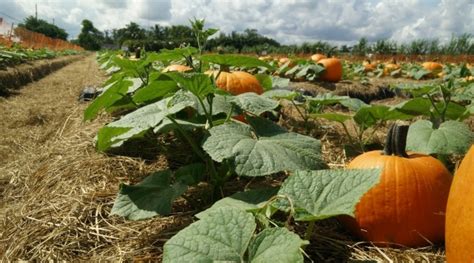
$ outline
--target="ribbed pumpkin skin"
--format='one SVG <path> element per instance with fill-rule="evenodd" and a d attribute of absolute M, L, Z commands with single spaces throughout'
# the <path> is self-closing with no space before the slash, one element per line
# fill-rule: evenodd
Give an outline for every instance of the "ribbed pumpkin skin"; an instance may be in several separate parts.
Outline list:
<path fill-rule="evenodd" d="M 425 69 L 432 72 L 433 75 L 436 75 L 441 72 L 443 68 L 442 64 L 435 62 L 424 62 L 422 65 L 424 69 Z"/>
<path fill-rule="evenodd" d="M 171 72 L 175 71 L 180 72 L 184 72 L 192 70 L 192 68 L 184 65 L 170 65 L 163 69 L 163 72 Z"/>
<path fill-rule="evenodd" d="M 474 262 L 474 146 L 473 144 L 465 156 L 455 174 L 449 196 L 446 214 L 446 258 L 448 263 L 455 263 Z"/>
<path fill-rule="evenodd" d="M 342 77 L 343 69 L 342 64 L 340 60 L 336 58 L 325 58 L 327 59 L 322 59 L 317 62 L 321 64 L 325 67 L 325 72 L 319 77 L 323 80 L 331 82 L 336 82 L 340 81 Z"/>
<path fill-rule="evenodd" d="M 348 165 L 348 169 L 365 168 L 382 168 L 381 182 L 364 195 L 356 207 L 355 219 L 342 220 L 354 233 L 365 239 L 373 242 L 394 243 L 412 247 L 416 247 L 429 244 L 425 239 L 435 242 L 443 241 L 444 237 L 445 209 L 452 177 L 449 172 L 440 161 L 430 156 L 418 154 L 409 154 L 409 158 L 383 155 L 382 151 L 371 151 L 358 156 Z"/>
<path fill-rule="evenodd" d="M 263 89 L 261 86 L 259 81 L 252 75 L 246 72 L 239 71 L 229 72 L 222 71 L 216 81 L 216 85 L 221 89 L 225 90 L 234 95 L 238 95 L 247 92 L 253 92 L 259 94 L 263 94 Z M 212 72 L 205 72 L 208 74 L 218 75 L 218 72 L 216 71 Z"/>
<path fill-rule="evenodd" d="M 320 53 L 316 54 L 315 54 L 311 56 L 311 60 L 315 62 L 319 62 L 321 59 L 325 59 L 328 57 L 323 54 L 318 54 Z"/>

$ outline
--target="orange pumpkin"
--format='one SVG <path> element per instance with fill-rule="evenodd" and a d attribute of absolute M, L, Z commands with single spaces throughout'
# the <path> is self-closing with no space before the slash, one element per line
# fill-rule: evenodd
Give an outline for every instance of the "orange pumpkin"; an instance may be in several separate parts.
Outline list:
<path fill-rule="evenodd" d="M 435 77 L 439 75 L 439 73 L 441 73 L 443 69 L 443 65 L 439 63 L 435 62 L 424 62 L 422 65 L 423 68 L 431 72 L 429 75 L 431 77 Z"/>
<path fill-rule="evenodd" d="M 216 80 L 216 84 L 218 88 L 222 89 L 234 95 L 238 95 L 247 92 L 253 92 L 258 94 L 262 94 L 264 90 L 263 89 L 256 77 L 246 72 L 241 71 L 237 71 L 231 72 L 222 71 Z M 218 71 L 209 71 L 205 74 L 216 76 L 218 73 Z"/>
<path fill-rule="evenodd" d="M 388 63 L 384 65 L 384 76 L 388 76 L 392 75 L 392 71 L 393 72 L 400 69 L 400 65 L 399 65 L 395 63 Z M 400 75 L 399 73 L 394 76 L 396 76 Z"/>
<path fill-rule="evenodd" d="M 355 234 L 364 239 L 383 245 L 398 244 L 411 247 L 415 247 L 427 245 L 431 242 L 441 242 L 444 238 L 445 209 L 452 177 L 450 173 L 440 161 L 428 155 L 413 153 L 405 153 L 405 148 L 408 126 L 399 126 L 393 125 L 389 131 L 384 151 L 371 151 L 358 156 L 348 165 L 348 169 L 381 168 L 382 172 L 380 182 L 362 197 L 355 210 L 355 218 L 345 218 L 341 221 Z"/>
<path fill-rule="evenodd" d="M 474 180 L 474 145 L 471 145 L 470 149 L 465 156 L 455 174 L 449 195 L 446 214 L 446 258 L 448 263 L 455 263 L 474 262 L 474 190 L 473 186 Z"/>
<path fill-rule="evenodd" d="M 173 71 L 184 72 L 192 70 L 192 68 L 185 65 L 178 65 L 174 64 L 176 65 L 170 65 L 163 69 L 163 72 L 171 72 Z"/>
<path fill-rule="evenodd" d="M 280 67 L 285 64 L 289 62 L 288 67 L 292 67 L 295 66 L 295 63 L 288 58 L 286 57 L 282 57 L 284 58 L 280 58 L 278 62 L 278 64 Z"/>
<path fill-rule="evenodd" d="M 318 54 L 315 54 L 311 56 L 311 60 L 315 62 L 318 62 L 322 59 L 328 58 L 327 57 L 326 55 L 317 53 Z"/>
<path fill-rule="evenodd" d="M 320 77 L 321 80 L 323 80 L 331 82 L 337 82 L 341 80 L 342 78 L 343 68 L 340 59 L 336 58 L 325 58 L 327 59 L 322 59 L 318 61 L 318 63 L 323 65 L 325 69 L 323 73 Z"/>
<path fill-rule="evenodd" d="M 364 71 L 366 72 L 370 72 L 376 69 L 377 65 L 377 63 L 372 62 L 369 60 L 365 60 L 367 61 L 363 61 L 362 65 L 364 66 Z"/>

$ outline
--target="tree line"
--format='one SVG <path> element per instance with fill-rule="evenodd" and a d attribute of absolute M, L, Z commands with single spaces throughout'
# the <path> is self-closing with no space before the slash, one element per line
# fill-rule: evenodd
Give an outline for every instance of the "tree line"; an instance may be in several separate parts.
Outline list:
<path fill-rule="evenodd" d="M 236 53 L 254 53 L 261 54 L 270 53 L 293 54 L 308 54 L 319 53 L 330 54 L 345 53 L 363 56 L 369 54 L 416 55 L 451 55 L 474 54 L 474 38 L 472 34 L 453 35 L 448 42 L 442 43 L 437 39 L 420 39 L 405 43 L 398 43 L 392 40 L 384 39 L 370 42 L 367 38 L 362 38 L 353 45 L 347 45 L 337 46 L 325 41 L 306 42 L 296 45 L 282 45 L 277 41 L 261 34 L 255 29 L 247 29 L 242 32 L 221 33 L 207 41 L 204 50 L 213 52 Z M 192 28 L 186 25 L 175 25 L 165 26 L 157 24 L 149 28 L 144 28 L 132 21 L 123 28 L 108 30 L 102 32 L 95 28 L 91 20 L 83 20 L 81 32 L 76 40 L 71 41 L 89 50 L 98 50 L 102 48 L 126 48 L 133 50 L 138 47 L 151 51 L 158 51 L 164 48 L 170 49 L 187 45 L 198 46 Z M 54 38 L 67 39 L 67 33 L 62 29 L 43 20 L 30 16 L 21 25 L 32 31 L 39 32 Z"/>

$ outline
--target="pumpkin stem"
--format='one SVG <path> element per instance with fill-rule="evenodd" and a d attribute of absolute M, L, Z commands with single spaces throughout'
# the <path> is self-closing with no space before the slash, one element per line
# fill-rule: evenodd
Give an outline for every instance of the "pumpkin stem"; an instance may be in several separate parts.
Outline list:
<path fill-rule="evenodd" d="M 230 72 L 230 67 L 227 65 L 220 65 L 220 70 L 224 72 Z"/>
<path fill-rule="evenodd" d="M 407 137 L 409 126 L 405 125 L 399 126 L 397 124 L 395 131 L 395 139 L 394 143 L 395 147 L 395 154 L 400 157 L 405 157 L 407 159 L 408 155 L 405 150 Z"/>
<path fill-rule="evenodd" d="M 393 148 L 392 141 L 393 133 L 395 126 L 395 124 L 392 124 L 389 129 L 387 134 L 384 148 L 383 153 L 384 151 L 384 155 L 391 155 L 394 153 Z"/>
<path fill-rule="evenodd" d="M 401 126 L 394 124 L 389 128 L 386 139 L 383 154 L 386 155 L 395 155 L 401 157 L 409 157 L 405 150 L 406 144 L 407 135 L 409 126 L 403 125 Z"/>

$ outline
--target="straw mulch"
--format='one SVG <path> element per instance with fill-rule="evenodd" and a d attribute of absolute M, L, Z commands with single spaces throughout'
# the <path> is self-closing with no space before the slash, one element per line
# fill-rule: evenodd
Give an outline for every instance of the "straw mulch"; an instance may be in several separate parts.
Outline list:
<path fill-rule="evenodd" d="M 92 141 L 98 129 L 111 118 L 104 115 L 92 122 L 84 123 L 81 115 L 87 105 L 77 102 L 79 92 L 87 85 L 100 85 L 105 79 L 94 60 L 94 55 L 80 61 L 73 63 L 39 81 L 25 87 L 15 96 L 0 100 L 0 114 L 2 121 L 0 128 L 0 245 L 0 258 L 4 261 L 31 260 L 45 261 L 49 260 L 82 261 L 160 261 L 164 242 L 194 220 L 193 215 L 198 211 L 183 199 L 176 201 L 173 215 L 142 221 L 127 221 L 109 214 L 120 183 L 136 183 L 151 172 L 176 166 L 169 152 L 148 154 L 146 159 L 121 156 L 106 156 L 95 151 Z M 415 250 L 378 248 L 352 240 L 334 220 L 328 220 L 317 224 L 314 236 L 306 250 L 314 261 L 325 261 L 340 262 L 348 260 L 370 260 L 376 262 L 443 262 L 443 252 L 435 248 Z M 341 167 L 346 160 L 338 149 L 341 142 L 334 134 L 326 133 L 321 135 L 324 145 L 324 156 L 332 167 Z M 199 195 L 199 188 L 187 195 Z M 302 227 L 296 224 L 295 229 Z M 181 154 L 177 149 L 175 154 Z"/>

